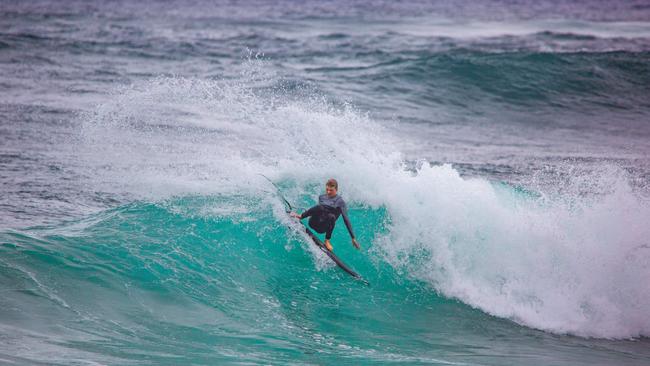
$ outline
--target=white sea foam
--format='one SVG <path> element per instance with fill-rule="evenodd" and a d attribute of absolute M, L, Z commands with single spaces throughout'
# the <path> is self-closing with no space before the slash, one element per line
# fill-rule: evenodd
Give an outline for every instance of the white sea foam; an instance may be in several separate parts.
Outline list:
<path fill-rule="evenodd" d="M 450 166 L 432 167 L 425 166 L 415 176 L 400 181 L 400 187 L 387 205 L 394 219 L 391 234 L 378 242 L 388 261 L 397 266 L 404 267 L 414 276 L 429 282 L 445 295 L 454 297 L 496 316 L 509 318 L 526 325 L 555 332 L 597 337 L 620 338 L 648 335 L 650 324 L 646 309 L 650 306 L 650 289 L 644 279 L 650 278 L 650 269 L 647 264 L 650 258 L 649 229 L 646 224 L 650 215 L 650 204 L 633 194 L 624 181 L 608 195 L 582 203 L 571 200 L 543 201 L 522 195 L 479 179 L 469 180 L 461 178 Z"/>
<path fill-rule="evenodd" d="M 588 199 L 580 196 L 541 197 L 482 179 L 465 179 L 449 165 L 437 166 L 422 163 L 415 169 L 406 169 L 392 136 L 370 118 L 348 106 L 333 106 L 319 96 L 291 97 L 280 89 L 253 89 L 265 83 L 268 76 L 252 65 L 245 84 L 216 80 L 211 81 L 164 77 L 123 89 L 86 119 L 83 135 L 85 143 L 79 151 L 86 157 L 94 184 L 112 192 L 160 199 L 175 194 L 214 194 L 251 193 L 268 188 L 268 183 L 256 174 L 263 173 L 274 179 L 292 180 L 296 188 L 287 192 L 295 197 L 307 186 L 333 176 L 339 178 L 342 192 L 353 205 L 385 206 L 391 218 L 390 233 L 375 240 L 372 252 L 413 277 L 427 282 L 445 296 L 453 297 L 493 315 L 512 319 L 520 324 L 559 333 L 611 338 L 649 336 L 650 280 L 650 202 L 634 193 L 624 178 L 608 177 L 608 190 Z M 594 175 L 586 180 L 599 180 Z"/>

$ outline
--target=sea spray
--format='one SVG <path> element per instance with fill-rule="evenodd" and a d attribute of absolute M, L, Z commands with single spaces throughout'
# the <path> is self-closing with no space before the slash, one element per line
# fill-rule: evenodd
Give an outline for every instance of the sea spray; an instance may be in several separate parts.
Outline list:
<path fill-rule="evenodd" d="M 137 196 L 158 199 L 176 195 L 265 196 L 269 188 L 258 172 L 288 183 L 286 195 L 307 208 L 322 188 L 319 183 L 332 176 L 341 180 L 341 192 L 354 207 L 385 208 L 388 221 L 385 231 L 369 235 L 371 250 L 410 278 L 425 281 L 432 289 L 494 315 L 542 330 L 595 337 L 622 338 L 648 335 L 648 323 L 641 309 L 650 304 L 648 289 L 632 279 L 648 277 L 646 266 L 648 229 L 643 224 L 650 215 L 649 203 L 632 190 L 624 179 L 596 198 L 582 198 L 572 190 L 551 198 L 542 191 L 533 194 L 481 178 L 465 179 L 450 165 L 434 166 L 422 161 L 411 169 L 397 149 L 390 132 L 350 106 L 336 107 L 317 95 L 300 101 L 286 97 L 277 89 L 260 89 L 259 80 L 233 83 L 221 80 L 202 81 L 182 78 L 160 78 L 126 89 L 115 100 L 103 106 L 86 122 L 85 135 L 93 151 L 101 151 L 102 178 L 113 182 L 109 185 Z M 596 176 L 576 176 L 568 180 L 599 181 Z M 275 210 L 275 218 L 286 223 L 283 212 Z"/>
<path fill-rule="evenodd" d="M 550 201 L 480 179 L 463 179 L 450 166 L 434 167 L 424 166 L 416 173 L 394 185 L 392 199 L 387 197 L 386 204 L 393 218 L 390 233 L 377 242 L 387 260 L 414 277 L 426 281 L 443 294 L 454 297 L 491 314 L 512 319 L 522 324 L 554 332 L 594 337 L 625 338 L 648 335 L 649 324 L 644 309 L 650 305 L 650 292 L 640 279 L 650 276 L 647 264 L 650 254 L 647 241 L 650 233 L 646 223 L 650 213 L 650 203 L 635 193 L 629 185 L 622 182 L 612 187 L 608 194 L 576 203 L 577 197 L 567 200 L 560 197 Z"/>

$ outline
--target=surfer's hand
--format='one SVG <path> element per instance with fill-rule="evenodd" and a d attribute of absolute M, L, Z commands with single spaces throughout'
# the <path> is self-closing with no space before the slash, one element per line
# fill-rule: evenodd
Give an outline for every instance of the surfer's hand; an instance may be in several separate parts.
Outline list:
<path fill-rule="evenodd" d="M 301 217 L 302 216 L 294 212 L 290 212 L 290 215 L 291 217 L 300 219 Z"/>
<path fill-rule="evenodd" d="M 361 249 L 360 248 L 360 244 L 357 241 L 357 240 L 353 238 L 352 241 L 352 243 L 357 250 Z"/>

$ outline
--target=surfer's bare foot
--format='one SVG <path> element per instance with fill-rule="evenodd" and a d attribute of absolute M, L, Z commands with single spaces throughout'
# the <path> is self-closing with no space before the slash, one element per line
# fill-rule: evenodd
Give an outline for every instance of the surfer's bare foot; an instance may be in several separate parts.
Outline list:
<path fill-rule="evenodd" d="M 325 240 L 325 245 L 328 250 L 331 251 L 333 250 L 333 246 L 331 245 L 330 240 L 325 239 L 327 240 Z"/>

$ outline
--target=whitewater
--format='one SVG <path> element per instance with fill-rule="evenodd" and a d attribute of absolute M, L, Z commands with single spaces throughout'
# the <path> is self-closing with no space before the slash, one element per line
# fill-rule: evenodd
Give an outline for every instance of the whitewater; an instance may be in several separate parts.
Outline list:
<path fill-rule="evenodd" d="M 68 13 L 45 1 L 38 6 L 2 5 L 4 24 L 0 37 L 2 112 L 0 259 L 0 364 L 318 364 L 637 365 L 649 363 L 650 194 L 648 57 L 650 27 L 644 11 L 579 6 L 559 17 L 553 6 L 485 6 L 491 17 L 467 9 L 431 4 L 355 7 L 304 5 L 287 14 L 288 4 L 225 5 L 221 8 L 199 2 L 184 9 L 155 3 L 111 9 L 101 4 L 74 4 Z M 336 268 L 290 220 L 274 188 L 262 175 L 269 177 L 299 211 L 314 205 L 328 178 L 337 178 L 362 250 L 355 251 L 340 221 L 332 239 L 336 254 L 372 284 L 366 287 Z M 256 12 L 272 15 L 262 22 Z M 437 18 L 421 18 L 422 10 Z"/>

